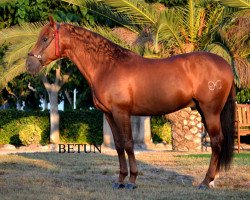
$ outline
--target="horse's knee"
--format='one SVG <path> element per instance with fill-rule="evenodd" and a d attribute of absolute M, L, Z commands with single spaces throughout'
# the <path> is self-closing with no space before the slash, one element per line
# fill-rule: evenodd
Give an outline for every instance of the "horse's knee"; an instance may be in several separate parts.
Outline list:
<path fill-rule="evenodd" d="M 132 153 L 133 154 L 134 153 L 134 149 L 133 142 L 132 140 L 125 142 L 125 150 L 127 154 L 131 154 Z"/>
<path fill-rule="evenodd" d="M 116 144 L 116 150 L 118 154 L 120 154 L 124 153 L 124 146 L 121 144 Z"/>
<path fill-rule="evenodd" d="M 116 148 L 116 150 L 118 154 L 119 156 L 119 154 L 123 154 L 124 152 L 124 148 L 120 147 Z"/>

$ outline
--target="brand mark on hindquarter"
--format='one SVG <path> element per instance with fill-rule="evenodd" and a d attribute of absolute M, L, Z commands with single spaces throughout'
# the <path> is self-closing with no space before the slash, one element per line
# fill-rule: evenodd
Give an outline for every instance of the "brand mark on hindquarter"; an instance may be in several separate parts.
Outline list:
<path fill-rule="evenodd" d="M 215 89 L 219 89 L 218 90 L 222 88 L 222 84 L 221 80 L 218 80 L 214 81 L 210 81 L 208 82 L 208 86 L 209 90 L 214 91 Z"/>

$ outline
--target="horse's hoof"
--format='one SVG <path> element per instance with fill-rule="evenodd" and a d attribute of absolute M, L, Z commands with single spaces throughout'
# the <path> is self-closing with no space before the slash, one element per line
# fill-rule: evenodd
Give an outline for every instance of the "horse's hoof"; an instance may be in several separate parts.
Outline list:
<path fill-rule="evenodd" d="M 199 185 L 198 189 L 201 190 L 208 190 L 210 188 L 206 185 L 200 184 L 202 185 Z"/>
<path fill-rule="evenodd" d="M 112 187 L 114 189 L 122 189 L 126 186 L 122 183 L 116 183 L 118 182 L 114 183 L 113 182 Z"/>
<path fill-rule="evenodd" d="M 137 188 L 137 185 L 133 183 L 126 183 L 125 186 L 126 189 L 128 189 L 132 190 Z"/>

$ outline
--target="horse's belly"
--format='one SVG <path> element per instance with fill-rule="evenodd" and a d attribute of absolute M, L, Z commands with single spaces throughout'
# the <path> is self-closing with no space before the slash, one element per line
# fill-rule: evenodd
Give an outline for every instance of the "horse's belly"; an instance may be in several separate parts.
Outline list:
<path fill-rule="evenodd" d="M 148 95 L 144 97 L 142 95 L 142 98 L 134 99 L 134 103 L 131 114 L 136 115 L 161 115 L 170 113 L 189 106 L 193 106 L 194 104 L 192 97 L 190 93 L 189 94 L 182 92 L 177 93 L 173 96 L 169 95 L 159 94 L 159 96 L 151 97 Z"/>

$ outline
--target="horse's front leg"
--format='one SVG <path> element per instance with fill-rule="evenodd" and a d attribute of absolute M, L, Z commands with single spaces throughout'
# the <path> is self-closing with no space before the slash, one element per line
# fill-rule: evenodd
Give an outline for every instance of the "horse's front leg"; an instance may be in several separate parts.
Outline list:
<path fill-rule="evenodd" d="M 119 110 L 115 110 L 117 111 L 112 112 L 114 118 L 115 124 L 116 124 L 118 129 L 122 135 L 124 139 L 124 147 L 126 152 L 128 156 L 129 163 L 130 169 L 130 174 L 129 183 L 128 183 L 124 186 L 128 189 L 134 189 L 137 187 L 135 183 L 137 178 L 138 172 L 137 166 L 134 153 L 134 144 L 132 134 L 131 124 L 130 115 L 125 111 Z"/>
<path fill-rule="evenodd" d="M 127 175 L 128 175 L 128 171 L 125 154 L 124 147 L 124 140 L 123 136 L 119 131 L 112 115 L 110 114 L 105 114 L 105 116 L 110 126 L 113 136 L 115 144 L 115 145 L 118 155 L 120 167 L 120 171 L 118 181 L 111 186 L 115 189 L 125 188 L 124 180 Z"/>

